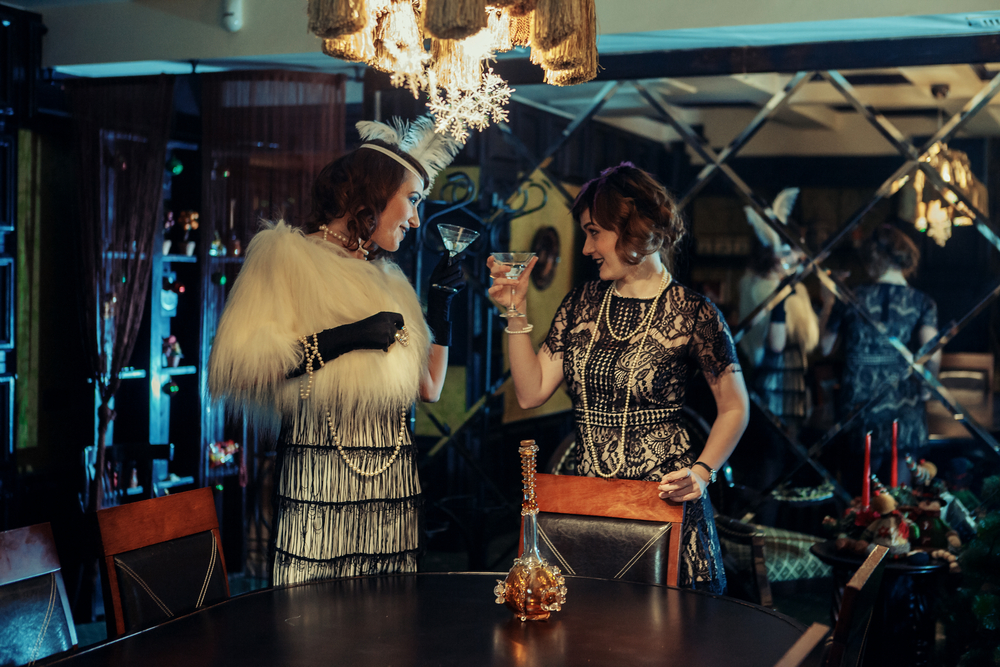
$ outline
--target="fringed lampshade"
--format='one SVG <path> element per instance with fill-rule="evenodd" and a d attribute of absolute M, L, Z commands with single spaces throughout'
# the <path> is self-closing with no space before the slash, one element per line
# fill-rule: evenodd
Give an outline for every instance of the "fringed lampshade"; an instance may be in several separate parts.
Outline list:
<path fill-rule="evenodd" d="M 546 71 L 545 82 L 552 85 L 563 86 L 574 85 L 589 81 L 597 76 L 596 12 L 593 0 L 585 0 L 584 5 L 585 18 L 583 28 L 572 35 L 564 42 L 549 50 L 540 52 L 539 57 L 540 63 Z M 535 50 L 532 48 L 532 61 L 535 57 Z"/>
<path fill-rule="evenodd" d="M 487 27 L 486 0 L 426 0 L 426 7 L 424 19 L 424 27 L 431 36 L 441 39 L 448 39 L 457 40 L 472 36 Z"/>
<path fill-rule="evenodd" d="M 368 21 L 368 8 L 365 0 L 309 0 L 307 9 L 309 31 L 325 39 L 337 38 L 355 33 L 363 29 Z"/>
<path fill-rule="evenodd" d="M 538 4 L 533 14 L 532 39 L 532 46 L 544 50 L 551 50 L 566 40 L 583 27 L 584 19 L 584 6 L 588 0 L 538 0 Z"/>
<path fill-rule="evenodd" d="M 530 44 L 533 61 L 544 66 L 547 81 L 561 86 L 586 81 L 597 75 L 595 0 L 308 0 L 309 29 L 323 38 L 323 53 L 348 61 L 365 63 L 390 75 L 393 86 L 408 88 L 415 97 L 425 92 L 437 132 L 446 132 L 463 142 L 470 129 L 484 129 L 490 122 L 506 120 L 506 105 L 512 90 L 487 64 L 497 53 Z"/>

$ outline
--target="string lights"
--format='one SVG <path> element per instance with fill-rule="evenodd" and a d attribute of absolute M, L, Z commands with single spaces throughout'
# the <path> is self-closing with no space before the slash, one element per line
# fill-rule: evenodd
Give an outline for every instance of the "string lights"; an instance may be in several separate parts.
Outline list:
<path fill-rule="evenodd" d="M 323 52 L 339 59 L 363 63 L 391 75 L 391 85 L 408 89 L 416 98 L 425 93 L 437 132 L 449 134 L 464 143 L 470 132 L 506 120 L 511 88 L 489 65 L 496 55 L 520 46 L 531 46 L 531 60 L 545 69 L 545 82 L 554 85 L 573 85 L 593 79 L 597 73 L 596 16 L 593 0 L 484 0 L 308 0 L 309 29 L 323 40 Z"/>

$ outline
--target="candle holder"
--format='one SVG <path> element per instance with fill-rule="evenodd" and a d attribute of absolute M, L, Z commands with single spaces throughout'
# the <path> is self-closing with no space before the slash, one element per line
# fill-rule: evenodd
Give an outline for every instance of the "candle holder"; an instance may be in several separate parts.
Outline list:
<path fill-rule="evenodd" d="M 494 591 L 497 604 L 505 604 L 521 621 L 549 619 L 551 612 L 560 610 L 566 599 L 565 579 L 558 567 L 550 565 L 540 556 L 537 544 L 537 519 L 538 507 L 535 492 L 535 478 L 537 446 L 533 440 L 521 441 L 519 452 L 521 459 L 524 497 L 522 502 L 523 532 L 521 557 L 517 558 L 504 581 L 498 581 Z"/>

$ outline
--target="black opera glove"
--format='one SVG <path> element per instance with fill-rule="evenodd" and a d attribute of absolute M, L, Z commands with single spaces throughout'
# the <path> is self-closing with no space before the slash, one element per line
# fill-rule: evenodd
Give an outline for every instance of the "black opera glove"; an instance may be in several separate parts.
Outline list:
<path fill-rule="evenodd" d="M 434 343 L 447 347 L 451 345 L 451 320 L 450 311 L 451 303 L 456 294 L 464 288 L 466 284 L 460 261 L 455 258 L 451 258 L 446 252 L 431 273 L 427 302 L 427 323 L 433 335 Z"/>
<path fill-rule="evenodd" d="M 324 362 L 328 362 L 348 352 L 355 350 L 373 350 L 380 349 L 387 352 L 391 345 L 397 341 L 397 333 L 405 326 L 402 314 L 383 311 L 359 321 L 324 330 L 315 334 L 315 344 L 320 358 Z M 293 378 L 304 374 L 308 371 L 310 353 L 314 342 L 313 336 L 306 336 L 308 349 L 303 349 L 304 357 L 299 366 L 288 373 L 287 378 Z M 321 366 L 318 358 L 311 364 L 314 371 Z"/>
<path fill-rule="evenodd" d="M 772 310 L 770 314 L 770 322 L 775 323 L 784 324 L 786 321 L 786 314 L 785 303 L 788 297 L 781 300 Z"/>

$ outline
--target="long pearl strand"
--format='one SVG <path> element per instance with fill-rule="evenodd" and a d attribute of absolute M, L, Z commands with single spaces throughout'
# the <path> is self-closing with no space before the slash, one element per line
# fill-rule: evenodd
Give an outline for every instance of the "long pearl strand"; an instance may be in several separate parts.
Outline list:
<path fill-rule="evenodd" d="M 381 474 L 387 470 L 397 458 L 400 451 L 406 428 L 406 409 L 400 411 L 400 426 L 394 450 L 392 455 L 385 465 L 373 471 L 366 471 L 361 469 L 360 466 L 348 458 L 338 436 L 332 421 L 332 416 L 329 410 L 326 411 L 327 425 L 332 438 L 336 446 L 338 453 L 351 470 L 360 475 L 366 477 L 374 477 Z"/>
<path fill-rule="evenodd" d="M 612 471 L 605 473 L 596 454 L 586 392 L 586 369 L 597 335 L 602 317 L 604 317 L 608 329 L 614 339 L 620 341 L 628 340 L 637 333 L 642 326 L 642 321 L 631 335 L 621 338 L 617 337 L 611 330 L 609 315 L 611 297 L 614 283 L 608 288 L 603 299 L 587 349 L 578 368 L 580 379 L 580 394 L 585 421 L 584 442 L 585 449 L 593 461 L 595 473 L 604 478 L 614 478 L 624 466 L 627 417 L 632 389 L 635 383 L 635 369 L 651 327 L 654 312 L 661 296 L 672 281 L 668 271 L 664 270 L 657 293 L 645 316 L 645 330 L 631 362 L 626 387 L 625 407 L 622 416 L 620 438 L 614 453 L 617 454 L 617 463 Z"/>
<path fill-rule="evenodd" d="M 324 361 L 321 356 L 318 347 L 318 337 L 315 332 L 311 337 L 307 336 L 303 336 L 299 340 L 303 347 L 306 364 L 306 371 L 308 375 L 308 383 L 303 383 L 304 377 L 300 379 L 300 398 L 304 400 L 308 399 L 311 393 L 313 383 L 314 367 L 314 361 L 319 360 L 319 368 L 324 367 Z"/>

